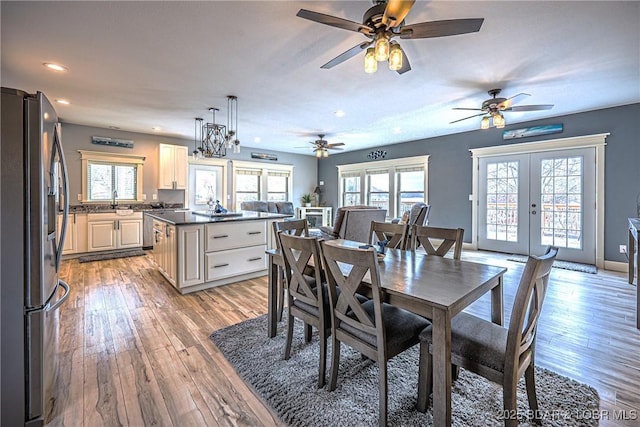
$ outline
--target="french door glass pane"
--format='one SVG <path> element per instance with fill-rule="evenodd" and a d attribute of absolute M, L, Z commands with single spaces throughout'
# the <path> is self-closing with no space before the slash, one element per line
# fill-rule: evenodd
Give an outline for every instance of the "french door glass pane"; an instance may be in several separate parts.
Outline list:
<path fill-rule="evenodd" d="M 487 213 L 486 222 L 486 238 L 490 240 L 496 240 L 514 242 L 518 242 L 518 178 L 519 162 L 515 161 L 501 162 L 487 163 L 487 196 L 486 209 Z"/>
<path fill-rule="evenodd" d="M 582 222 L 584 209 L 582 192 L 583 182 L 582 172 L 583 168 L 583 156 L 563 157 L 541 160 L 541 175 L 542 203 L 540 207 L 541 221 L 541 244 L 567 248 L 582 249 Z"/>
<path fill-rule="evenodd" d="M 195 204 L 206 204 L 210 198 L 216 200 L 217 177 L 217 173 L 215 171 L 205 170 L 195 170 Z"/>

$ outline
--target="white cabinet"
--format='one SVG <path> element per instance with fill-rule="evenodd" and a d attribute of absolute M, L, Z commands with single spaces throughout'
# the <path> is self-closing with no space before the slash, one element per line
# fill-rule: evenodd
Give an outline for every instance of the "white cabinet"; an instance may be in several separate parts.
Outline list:
<path fill-rule="evenodd" d="M 178 286 L 181 288 L 200 284 L 204 282 L 204 225 L 196 225 L 194 226 L 186 226 L 178 228 Z"/>
<path fill-rule="evenodd" d="M 77 253 L 77 235 L 76 218 L 76 214 L 70 213 L 68 219 L 66 230 L 65 240 L 62 252 L 63 255 Z M 59 242 L 60 237 L 63 215 L 58 213 L 57 220 L 57 238 Z"/>
<path fill-rule="evenodd" d="M 177 279 L 177 256 L 178 250 L 177 245 L 176 226 L 174 225 L 155 220 L 153 222 L 154 241 L 153 256 L 159 270 L 163 275 L 173 286 L 178 287 L 180 282 Z"/>
<path fill-rule="evenodd" d="M 134 212 L 124 217 L 110 213 L 93 213 L 87 215 L 87 252 L 142 247 L 142 212 Z"/>
<path fill-rule="evenodd" d="M 168 144 L 159 144 L 159 154 L 158 173 L 159 171 L 158 186 L 159 189 L 187 189 L 187 173 L 188 151 L 188 147 Z"/>
<path fill-rule="evenodd" d="M 297 207 L 296 210 L 296 217 L 299 219 L 307 219 L 310 228 L 317 228 L 321 226 L 331 227 L 333 218 L 332 215 L 332 207 Z"/>

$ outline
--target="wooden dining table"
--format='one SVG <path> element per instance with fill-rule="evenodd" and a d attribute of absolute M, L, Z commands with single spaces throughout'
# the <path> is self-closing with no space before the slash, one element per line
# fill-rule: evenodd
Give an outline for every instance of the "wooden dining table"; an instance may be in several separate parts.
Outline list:
<path fill-rule="evenodd" d="M 385 302 L 431 319 L 433 326 L 433 414 L 434 426 L 451 426 L 451 319 L 487 292 L 491 291 L 491 321 L 502 326 L 504 320 L 503 307 L 503 278 L 506 268 L 472 262 L 457 260 L 408 251 L 389 249 L 379 263 L 380 282 L 384 292 Z M 270 254 L 268 311 L 269 337 L 275 336 L 277 317 L 276 307 L 277 293 L 277 266 L 271 263 L 278 252 L 274 251 Z M 360 248 L 364 243 L 337 239 L 325 241 L 326 245 L 333 245 Z"/>

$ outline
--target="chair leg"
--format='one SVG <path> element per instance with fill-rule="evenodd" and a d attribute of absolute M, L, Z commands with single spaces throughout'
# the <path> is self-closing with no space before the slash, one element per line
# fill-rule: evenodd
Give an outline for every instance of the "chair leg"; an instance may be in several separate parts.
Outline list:
<path fill-rule="evenodd" d="M 331 368 L 328 387 L 329 387 L 329 391 L 334 391 L 336 387 L 338 371 L 339 367 L 340 351 L 341 342 L 336 339 L 335 335 L 332 330 L 332 353 Z"/>
<path fill-rule="evenodd" d="M 534 367 L 531 363 L 525 371 L 525 379 L 527 395 L 530 409 L 534 415 L 534 423 L 541 426 L 542 422 L 538 409 L 538 405 L 536 393 Z"/>
<path fill-rule="evenodd" d="M 319 367 L 318 388 L 324 387 L 325 383 L 326 366 L 327 346 L 327 334 L 329 331 L 325 328 L 321 327 L 319 328 L 320 348 L 319 363 Z"/>
<path fill-rule="evenodd" d="M 379 353 L 378 357 L 379 379 L 379 423 L 378 423 L 380 427 L 386 427 L 387 423 L 387 408 L 388 404 L 387 383 L 388 385 L 387 376 L 387 365 L 385 357 Z"/>
<path fill-rule="evenodd" d="M 432 366 L 432 358 L 429 352 L 428 343 L 420 341 L 419 369 L 418 386 L 418 393 L 416 409 L 420 412 L 425 412 L 429 406 L 429 398 L 431 394 L 433 377 Z"/>
<path fill-rule="evenodd" d="M 285 347 L 284 352 L 284 360 L 288 360 L 290 357 L 292 342 L 294 322 L 294 318 L 291 314 L 290 311 L 287 318 L 287 331 Z"/>
<path fill-rule="evenodd" d="M 284 305 L 285 287 L 285 281 L 284 272 L 282 268 L 278 266 L 278 271 L 277 273 L 278 277 L 277 281 L 278 291 L 278 302 L 277 311 L 278 315 L 277 320 L 281 322 L 282 318 Z"/>
<path fill-rule="evenodd" d="M 512 376 L 505 376 L 503 386 L 504 413 L 508 415 L 505 419 L 505 427 L 518 427 L 517 396 L 517 379 Z"/>
<path fill-rule="evenodd" d="M 304 326 L 304 338 L 306 343 L 309 343 L 311 340 L 312 330 L 312 326 L 309 324 L 305 323 Z"/>

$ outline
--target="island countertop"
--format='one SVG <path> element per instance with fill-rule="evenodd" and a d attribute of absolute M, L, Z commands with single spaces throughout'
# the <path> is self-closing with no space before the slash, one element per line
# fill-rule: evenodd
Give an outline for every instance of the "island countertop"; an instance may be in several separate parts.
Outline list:
<path fill-rule="evenodd" d="M 207 215 L 197 214 L 192 211 L 185 211 L 183 212 L 167 212 L 163 213 L 145 212 L 145 215 L 177 226 L 186 225 L 226 222 L 257 220 L 281 219 L 290 217 L 291 215 L 272 213 L 249 211 L 230 212 L 225 215 Z M 199 213 L 204 211 L 195 211 Z"/>

